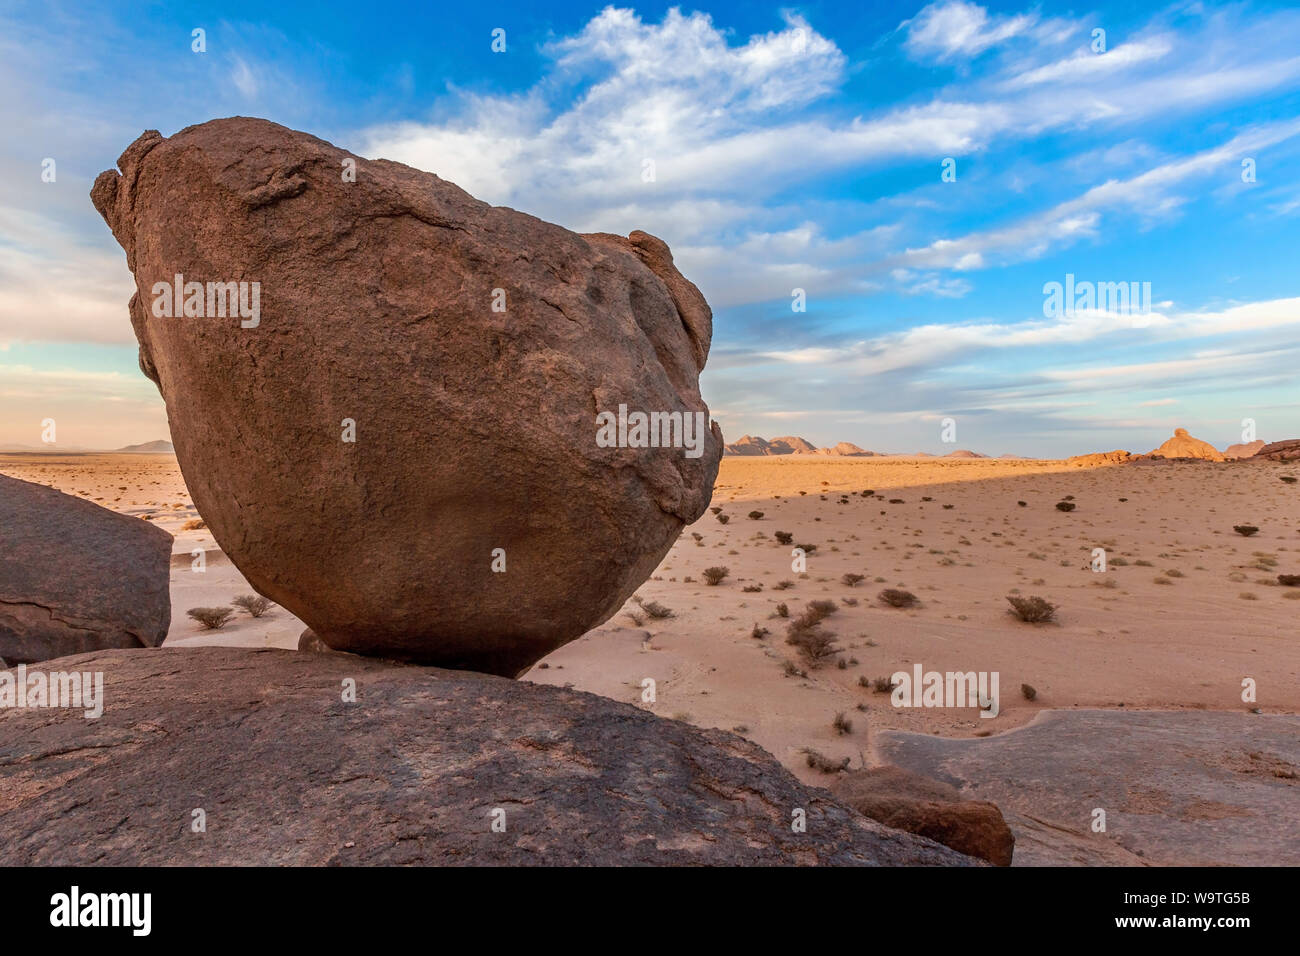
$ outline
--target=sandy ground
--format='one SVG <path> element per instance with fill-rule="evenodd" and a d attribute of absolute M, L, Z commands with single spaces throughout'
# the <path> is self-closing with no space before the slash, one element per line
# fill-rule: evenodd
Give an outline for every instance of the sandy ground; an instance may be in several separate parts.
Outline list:
<path fill-rule="evenodd" d="M 807 781 L 824 784 L 827 778 L 806 766 L 805 747 L 855 766 L 874 763 L 874 733 L 887 728 L 970 738 L 1022 726 L 1044 707 L 1296 712 L 1300 709 L 1300 589 L 1277 586 L 1277 573 L 1300 574 L 1300 484 L 1285 484 L 1279 476 L 1300 473 L 1293 465 L 1261 463 L 1127 465 L 1083 469 L 1060 462 L 981 460 L 778 458 L 724 458 L 714 497 L 728 523 L 709 513 L 686 531 L 638 597 L 669 607 L 673 617 L 649 620 L 634 601 L 603 627 L 558 651 L 531 671 L 527 679 L 573 687 L 640 704 L 644 679 L 655 680 L 655 712 L 703 726 L 729 728 L 754 739 Z M 173 455 L 0 455 L 0 473 L 53 486 L 124 513 L 146 517 L 176 536 L 172 576 L 173 622 L 167 643 L 294 647 L 304 625 L 281 607 L 256 620 L 241 613 L 220 632 L 204 631 L 184 613 L 190 607 L 224 604 L 251 590 L 205 530 L 181 530 L 196 514 Z M 987 720 L 972 708 L 894 708 L 889 696 L 859 684 L 918 664 L 928 671 L 998 671 L 1001 713 Z M 838 636 L 844 664 L 809 668 L 785 642 L 787 621 L 774 615 L 783 602 L 793 617 L 814 599 L 832 599 L 840 607 L 823 625 Z M 1007 594 L 1041 595 L 1059 606 L 1057 623 L 1031 626 L 1010 615 Z M 805 575 L 791 570 L 791 547 L 776 543 L 776 531 L 791 532 L 796 544 L 814 544 Z M 911 590 L 921 603 L 910 611 L 884 607 L 875 597 L 885 587 Z M 730 569 L 717 587 L 704 585 L 701 572 L 713 565 Z M 1089 568 L 1094 547 L 1107 551 L 1106 573 Z M 1257 683 L 1258 703 L 1242 702 L 1242 679 Z M 206 571 L 192 570 L 194 549 L 206 553 Z M 1251 539 L 1232 531 L 1238 523 L 1261 528 Z M 831 724 L 839 712 L 853 724 L 841 734 Z M 1053 507 L 1069 495 L 1077 509 L 1066 514 Z M 866 575 L 855 587 L 841 582 L 846 572 Z M 807 676 L 786 676 L 786 661 L 793 661 Z M 1023 699 L 1022 682 L 1037 690 L 1034 702 Z"/>

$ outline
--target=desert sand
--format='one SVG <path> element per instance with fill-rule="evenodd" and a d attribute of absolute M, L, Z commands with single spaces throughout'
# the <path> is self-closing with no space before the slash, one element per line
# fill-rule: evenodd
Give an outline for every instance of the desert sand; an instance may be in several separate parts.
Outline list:
<path fill-rule="evenodd" d="M 725 457 L 713 497 L 728 523 L 709 513 L 687 529 L 637 597 L 672 609 L 671 618 L 650 619 L 634 600 L 603 626 L 547 657 L 526 679 L 590 691 L 702 726 L 731 729 L 756 741 L 807 782 L 826 783 L 825 775 L 807 765 L 805 747 L 855 767 L 874 764 L 877 732 L 900 729 L 963 739 L 1021 728 L 1043 709 L 1208 710 L 1294 714 L 1300 709 L 1300 643 L 1295 638 L 1300 589 L 1278 586 L 1277 573 L 1300 574 L 1300 491 L 1279 479 L 1297 471 L 1290 463 L 1184 463 L 1082 467 L 1057 460 L 780 457 Z M 0 455 L 0 470 L 153 522 L 175 536 L 172 578 L 173 619 L 166 644 L 294 648 L 304 625 L 281 607 L 256 620 L 241 612 L 220 631 L 205 631 L 184 613 L 191 607 L 221 605 L 252 590 L 199 522 L 173 455 Z M 927 670 L 1000 672 L 1000 713 L 990 720 L 973 708 L 894 708 L 888 695 L 860 685 L 920 663 Z M 839 605 L 823 626 L 837 636 L 844 663 L 808 668 L 785 639 L 787 621 L 774 615 L 782 602 L 793 616 L 817 598 Z M 1040 595 L 1059 607 L 1053 624 L 1025 624 L 1010 614 L 1006 596 Z M 791 547 L 776 543 L 776 531 L 790 532 L 796 544 L 816 544 L 803 575 L 791 570 Z M 886 608 L 876 597 L 886 587 L 910 590 L 920 601 L 915 609 Z M 706 585 L 701 572 L 714 565 L 730 569 L 719 586 Z M 1242 702 L 1242 680 L 1249 676 L 1258 685 L 1258 702 Z M 1108 570 L 1091 570 L 1093 548 L 1106 549 Z M 644 678 L 655 680 L 655 702 L 642 703 Z M 1249 539 L 1232 530 L 1241 523 L 1260 527 Z M 832 726 L 839 712 L 853 725 L 847 734 Z M 194 571 L 194 550 L 204 551 L 206 571 Z M 841 582 L 846 572 L 866 575 L 855 587 Z M 1062 513 L 1054 504 L 1071 496 L 1076 510 Z M 787 676 L 786 661 L 793 661 L 807 676 Z M 1022 682 L 1037 690 L 1032 703 L 1021 695 Z"/>

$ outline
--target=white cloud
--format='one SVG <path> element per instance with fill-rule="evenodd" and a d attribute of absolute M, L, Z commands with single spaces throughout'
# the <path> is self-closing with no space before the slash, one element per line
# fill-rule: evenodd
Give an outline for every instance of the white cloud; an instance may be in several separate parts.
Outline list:
<path fill-rule="evenodd" d="M 1009 16 L 990 16 L 984 7 L 961 0 L 945 0 L 925 7 L 915 17 L 901 25 L 908 34 L 903 46 L 916 58 L 943 61 L 974 57 L 994 46 L 1030 30 L 1037 22 L 1036 14 Z"/>

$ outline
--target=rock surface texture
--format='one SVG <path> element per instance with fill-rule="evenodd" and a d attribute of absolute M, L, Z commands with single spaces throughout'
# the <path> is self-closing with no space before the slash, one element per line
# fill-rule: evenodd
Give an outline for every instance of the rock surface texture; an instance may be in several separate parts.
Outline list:
<path fill-rule="evenodd" d="M 844 774 L 831 786 L 831 793 L 835 798 L 863 814 L 888 826 L 924 836 L 964 853 L 1000 866 L 1009 866 L 1012 861 L 1015 839 L 997 806 L 991 802 L 966 799 L 954 786 L 896 767 L 884 766 Z"/>
<path fill-rule="evenodd" d="M 97 649 L 154 647 L 165 639 L 171 618 L 169 576 L 172 536 L 145 521 L 121 515 L 51 488 L 0 475 L 0 657 L 11 664 L 30 663 Z"/>
<path fill-rule="evenodd" d="M 0 864 L 122 865 L 195 864 L 317 865 L 464 864 L 700 864 L 971 865 L 979 862 L 913 834 L 883 827 L 800 782 L 762 749 L 738 736 L 669 720 L 595 695 L 483 675 L 380 662 L 349 655 L 208 647 L 179 650 L 112 651 L 67 658 L 48 665 L 62 670 L 104 672 L 104 716 L 87 721 L 79 710 L 0 710 Z M 343 702 L 341 688 L 347 678 L 356 682 L 356 703 Z M 191 827 L 195 809 L 204 810 L 206 833 Z M 806 832 L 792 828 L 796 809 L 806 814 Z"/>
<path fill-rule="evenodd" d="M 646 233 L 580 235 L 508 208 L 490 206 L 434 175 L 386 160 L 363 160 L 315 137 L 257 119 L 231 118 L 187 128 L 168 138 L 146 131 L 94 185 L 91 198 L 124 249 L 138 289 L 129 305 L 143 369 L 165 398 L 178 460 L 195 504 L 222 548 L 256 590 L 290 610 L 335 649 L 512 676 L 611 616 L 652 572 L 680 532 L 707 508 L 723 444 L 697 388 L 711 340 L 712 313 L 698 290 L 675 269 L 667 245 Z M 622 406 L 630 413 L 680 413 L 693 427 L 702 418 L 697 458 L 682 447 L 600 447 L 596 416 Z M 207 283 L 243 283 L 247 309 L 234 316 L 223 295 Z M 180 317 L 173 288 L 183 275 Z M 201 290 L 186 307 L 185 285 Z"/>
<path fill-rule="evenodd" d="M 882 731 L 877 745 L 881 760 L 954 785 L 968 798 L 995 801 L 1016 837 L 1014 865 L 1109 865 L 1300 866 L 1300 829 L 1295 822 L 1300 799 L 1300 718 L 1295 715 L 1184 711 L 1079 711 L 1044 710 L 1027 726 L 987 738 L 951 739 L 899 731 Z M 1106 832 L 1092 831 L 1097 808 L 1105 810 Z M 1105 741 L 1104 759 L 1097 758 L 1098 741 Z"/>

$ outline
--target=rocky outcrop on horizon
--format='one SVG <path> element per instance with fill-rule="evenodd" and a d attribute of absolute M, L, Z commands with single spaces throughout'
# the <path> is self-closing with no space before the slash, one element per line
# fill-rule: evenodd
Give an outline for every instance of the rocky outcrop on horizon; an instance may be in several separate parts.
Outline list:
<path fill-rule="evenodd" d="M 912 833 L 883 826 L 798 780 L 761 747 L 733 733 L 697 727 L 589 693 L 477 674 L 370 660 L 347 654 L 203 647 L 182 650 L 110 651 L 59 659 L 51 669 L 103 672 L 107 708 L 97 721 L 69 709 L 0 709 L 7 758 L 0 762 L 0 829 L 15 836 L 0 845 L 0 865 L 17 865 L 784 865 L 979 865 L 979 861 Z M 208 829 L 197 837 L 188 827 L 195 806 L 206 808 Z M 338 689 L 347 678 L 357 681 L 356 701 L 341 704 Z M 791 826 L 795 810 L 803 810 L 806 831 Z"/>
<path fill-rule="evenodd" d="M 1252 457 L 1266 445 L 1264 441 L 1258 439 L 1252 442 L 1228 445 L 1223 451 L 1224 460 L 1238 460 Z"/>
<path fill-rule="evenodd" d="M 12 664 L 30 663 L 98 649 L 152 647 L 163 643 L 171 620 L 169 580 L 172 536 L 148 522 L 122 515 L 52 488 L 0 475 L 0 657 Z"/>
<path fill-rule="evenodd" d="M 1292 439 L 1270 443 L 1262 447 L 1252 456 L 1252 460 L 1266 460 L 1286 462 L 1300 460 L 1300 439 Z"/>
<path fill-rule="evenodd" d="M 872 457 L 878 454 L 848 442 L 840 442 L 830 447 L 817 447 L 803 438 L 787 436 L 772 439 L 770 442 L 760 437 L 746 435 L 735 442 L 726 445 L 725 454 L 730 455 L 756 457 L 761 456 L 796 455 L 805 454 L 838 457 Z"/>
<path fill-rule="evenodd" d="M 1185 428 L 1176 428 L 1173 436 L 1148 455 L 1152 458 L 1177 459 L 1196 459 L 1219 462 L 1225 461 L 1224 456 L 1217 448 L 1207 442 L 1192 437 Z"/>
<path fill-rule="evenodd" d="M 611 617 L 658 565 L 684 527 L 706 511 L 722 450 L 722 432 L 710 420 L 697 382 L 710 346 L 713 314 L 697 288 L 677 271 L 666 243 L 645 233 L 580 235 L 517 211 L 481 202 L 450 182 L 392 161 L 359 159 L 321 139 L 262 120 L 232 117 L 189 127 L 168 138 L 146 131 L 95 181 L 91 198 L 124 250 L 137 285 L 128 310 L 140 347 L 140 367 L 163 394 L 178 458 L 195 504 L 219 545 L 257 591 L 293 612 L 334 649 L 512 675 Z M 639 446 L 623 438 L 599 445 L 596 418 L 622 411 L 679 413 L 698 430 L 696 450 Z M 155 295 L 178 275 L 187 283 L 245 283 L 250 314 L 191 314 L 189 293 Z M 259 284 L 257 315 L 251 313 L 251 282 Z M 355 182 L 339 174 L 354 162 Z"/>

